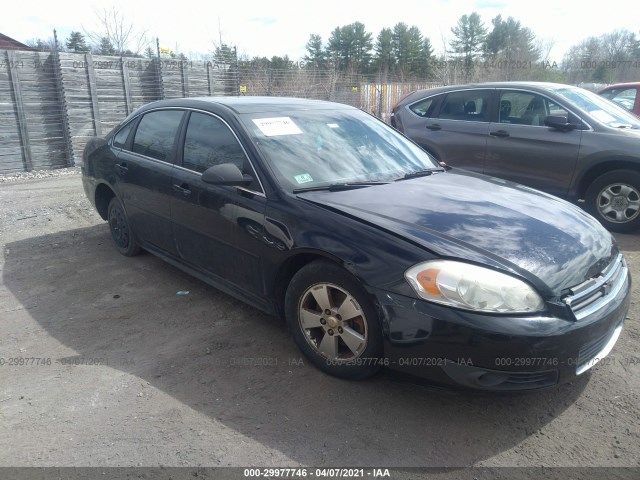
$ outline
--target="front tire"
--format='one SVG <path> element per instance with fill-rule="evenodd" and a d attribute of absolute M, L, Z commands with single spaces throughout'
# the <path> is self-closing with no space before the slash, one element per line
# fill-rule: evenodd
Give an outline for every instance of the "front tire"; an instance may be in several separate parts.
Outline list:
<path fill-rule="evenodd" d="M 382 368 L 382 333 L 378 314 L 374 305 L 366 291 L 355 277 L 337 265 L 328 261 L 320 260 L 308 264 L 296 273 L 290 283 L 285 296 L 285 311 L 287 323 L 297 345 L 307 358 L 319 369 L 334 376 L 349 379 L 364 379 L 377 373 Z"/>
<path fill-rule="evenodd" d="M 637 229 L 640 225 L 640 174 L 630 170 L 617 170 L 601 175 L 588 188 L 585 195 L 586 209 L 607 229 L 614 232 L 627 233 Z"/>
<path fill-rule="evenodd" d="M 141 252 L 141 248 L 137 243 L 133 234 L 130 228 L 129 222 L 122 203 L 114 196 L 108 206 L 108 218 L 109 226 L 114 243 L 118 251 L 125 256 L 133 256 L 137 255 Z"/>

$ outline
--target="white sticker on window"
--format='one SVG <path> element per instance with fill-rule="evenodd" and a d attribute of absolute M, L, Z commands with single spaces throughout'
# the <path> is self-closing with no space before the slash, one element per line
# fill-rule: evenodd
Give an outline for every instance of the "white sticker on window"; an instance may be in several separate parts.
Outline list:
<path fill-rule="evenodd" d="M 264 135 L 268 137 L 272 136 L 293 135 L 297 135 L 303 133 L 295 123 L 288 117 L 278 117 L 274 118 L 270 118 L 254 119 L 253 121 Z"/>
<path fill-rule="evenodd" d="M 305 174 L 301 174 L 297 175 L 294 177 L 297 183 L 300 184 L 311 182 L 313 181 L 313 179 L 310 174 L 306 173 Z"/>

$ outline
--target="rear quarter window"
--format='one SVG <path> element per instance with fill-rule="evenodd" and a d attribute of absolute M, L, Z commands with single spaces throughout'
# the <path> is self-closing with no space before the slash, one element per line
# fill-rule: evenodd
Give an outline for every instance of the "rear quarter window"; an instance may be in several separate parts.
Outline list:
<path fill-rule="evenodd" d="M 421 117 L 425 117 L 426 118 L 431 117 L 437 106 L 439 98 L 434 96 L 419 101 L 409 106 L 409 109 L 415 114 Z"/>
<path fill-rule="evenodd" d="M 129 136 L 131 132 L 132 128 L 134 122 L 131 122 L 119 130 L 116 134 L 113 139 L 113 146 L 119 148 L 125 148 L 126 143 Z"/>

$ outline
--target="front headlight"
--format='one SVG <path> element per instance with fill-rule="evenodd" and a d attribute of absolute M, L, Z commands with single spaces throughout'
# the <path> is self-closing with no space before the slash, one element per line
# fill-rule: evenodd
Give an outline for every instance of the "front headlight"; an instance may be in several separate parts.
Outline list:
<path fill-rule="evenodd" d="M 437 260 L 420 263 L 411 268 L 404 273 L 407 280 L 421 298 L 438 303 L 460 308 L 483 312 L 504 313 L 529 313 L 544 310 L 544 302 L 537 292 L 528 284 L 514 277 L 486 268 L 461 262 L 445 260 Z"/>

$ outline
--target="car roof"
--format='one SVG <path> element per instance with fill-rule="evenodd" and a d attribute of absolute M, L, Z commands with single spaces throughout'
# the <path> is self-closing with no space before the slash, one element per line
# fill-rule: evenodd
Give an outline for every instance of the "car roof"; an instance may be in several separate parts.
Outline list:
<path fill-rule="evenodd" d="M 171 107 L 198 108 L 205 109 L 213 105 L 223 106 L 239 114 L 250 113 L 260 113 L 277 112 L 285 110 L 325 110 L 348 109 L 357 110 L 356 108 L 348 105 L 328 101 L 286 97 L 246 96 L 214 96 L 210 97 L 200 97 L 182 98 L 156 101 L 148 104 L 141 108 L 145 110 L 154 108 Z"/>
<path fill-rule="evenodd" d="M 559 88 L 578 88 L 573 86 L 565 84 L 548 82 L 522 81 L 504 81 L 500 82 L 471 83 L 467 84 L 457 84 L 427 89 L 423 89 L 415 91 L 410 94 L 400 103 L 405 104 L 426 96 L 430 96 L 451 91 L 481 88 L 525 88 L 541 92 L 545 92 L 552 91 Z"/>
<path fill-rule="evenodd" d="M 634 88 L 632 87 L 639 88 L 640 86 L 640 82 L 629 82 L 625 83 L 622 83 L 612 84 L 602 88 L 598 91 L 600 92 L 615 88 L 626 88 L 624 87 Z"/>

